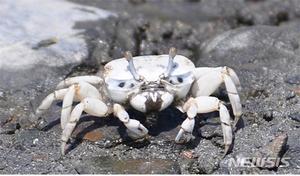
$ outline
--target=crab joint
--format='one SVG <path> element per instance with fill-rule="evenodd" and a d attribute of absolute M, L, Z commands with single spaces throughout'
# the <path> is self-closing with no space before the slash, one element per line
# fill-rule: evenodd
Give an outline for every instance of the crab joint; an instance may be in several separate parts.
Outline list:
<path fill-rule="evenodd" d="M 129 65 L 129 70 L 133 76 L 135 80 L 138 80 L 139 81 L 143 79 L 136 71 L 135 67 L 133 63 L 132 53 L 130 51 L 126 51 L 124 55 L 125 59 L 128 61 Z"/>
<path fill-rule="evenodd" d="M 173 61 L 174 57 L 175 59 L 176 53 L 176 48 L 172 47 L 173 48 L 170 48 L 169 52 L 169 56 L 168 65 L 166 71 L 164 73 L 164 77 L 169 77 L 170 74 L 172 70 L 174 64 Z"/>

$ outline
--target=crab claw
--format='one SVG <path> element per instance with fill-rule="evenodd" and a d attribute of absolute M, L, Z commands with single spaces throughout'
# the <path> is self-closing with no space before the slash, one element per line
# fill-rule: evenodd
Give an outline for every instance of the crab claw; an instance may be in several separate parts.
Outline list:
<path fill-rule="evenodd" d="M 192 135 L 192 131 L 194 127 L 195 121 L 193 117 L 193 119 L 187 118 L 183 123 L 181 126 L 181 128 L 176 137 L 175 140 L 176 143 L 184 143 L 188 142 L 195 137 Z"/>
<path fill-rule="evenodd" d="M 183 107 L 183 112 L 184 110 L 187 114 L 187 117 L 182 124 L 181 127 L 180 132 L 179 130 L 177 137 L 176 135 L 175 142 L 177 143 L 181 143 L 190 141 L 193 137 L 192 132 L 194 128 L 195 122 L 195 117 L 197 114 L 197 106 L 196 102 L 194 98 L 190 98 L 187 102 Z M 181 139 L 182 138 L 184 139 Z"/>
<path fill-rule="evenodd" d="M 141 138 L 145 137 L 148 133 L 147 127 L 146 129 L 139 121 L 138 121 L 134 119 L 130 119 L 127 123 L 124 123 L 125 125 L 131 133 L 129 133 L 130 137 L 131 137 L 135 139 Z"/>
<path fill-rule="evenodd" d="M 193 133 L 185 132 L 185 131 L 181 129 L 177 135 L 175 139 L 175 142 L 179 144 L 187 143 L 188 142 L 196 138 L 191 134 Z"/>
<path fill-rule="evenodd" d="M 223 158 L 229 153 L 231 145 L 225 145 L 224 151 Z"/>

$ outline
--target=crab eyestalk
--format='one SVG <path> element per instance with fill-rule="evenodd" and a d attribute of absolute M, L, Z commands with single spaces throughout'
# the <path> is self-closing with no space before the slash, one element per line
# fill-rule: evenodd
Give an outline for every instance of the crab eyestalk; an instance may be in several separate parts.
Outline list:
<path fill-rule="evenodd" d="M 130 51 L 126 51 L 124 55 L 125 59 L 128 61 L 129 65 L 129 69 L 134 78 L 134 79 L 139 81 L 142 80 L 142 77 L 139 75 L 138 74 L 136 71 L 135 67 L 133 63 L 133 60 L 132 55 Z"/>
<path fill-rule="evenodd" d="M 173 48 L 170 48 L 169 52 L 169 56 L 168 65 L 166 70 L 163 75 L 163 76 L 167 78 L 168 77 L 170 76 L 174 63 L 173 60 L 175 58 L 176 54 L 176 48 L 172 47 Z"/>

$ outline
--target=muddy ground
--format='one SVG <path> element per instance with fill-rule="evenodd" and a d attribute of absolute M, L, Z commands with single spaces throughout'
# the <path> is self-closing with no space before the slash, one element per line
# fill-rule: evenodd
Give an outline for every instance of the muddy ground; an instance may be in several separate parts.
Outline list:
<path fill-rule="evenodd" d="M 38 63 L 32 68 L 15 70 L 1 67 L 0 86 L 0 174 L 34 173 L 66 173 L 70 174 L 99 173 L 142 173 L 197 174 L 276 174 L 300 174 L 300 65 L 300 1 L 296 0 L 224 0 L 124 0 L 120 1 L 72 0 L 71 2 L 80 5 L 80 9 L 89 13 L 94 13 L 89 7 L 105 9 L 116 14 L 104 19 L 77 21 L 72 28 L 81 31 L 80 36 L 87 45 L 87 55 L 79 62 L 67 62 L 50 66 Z M 146 124 L 149 129 L 149 139 L 137 143 L 128 139 L 124 126 L 115 117 L 99 118 L 84 114 L 74 132 L 70 149 L 66 156 L 60 156 L 60 140 L 61 130 L 59 121 L 61 106 L 60 102 L 53 104 L 47 113 L 38 119 L 32 113 L 43 98 L 53 90 L 59 81 L 69 76 L 95 74 L 106 63 L 113 59 L 122 57 L 124 51 L 129 50 L 135 55 L 158 54 L 167 53 L 172 46 L 177 48 L 179 53 L 188 57 L 198 66 L 227 66 L 233 68 L 239 76 L 242 87 L 240 94 L 243 109 L 242 120 L 239 121 L 232 151 L 223 158 L 224 145 L 218 113 L 202 114 L 198 116 L 193 134 L 196 139 L 185 145 L 174 144 L 174 140 L 184 116 L 174 108 L 169 108 L 148 120 L 140 113 L 130 109 L 130 115 Z M 48 58 L 61 56 L 51 50 L 46 50 L 58 44 L 49 40 L 46 44 L 34 49 L 32 53 L 45 50 Z M 231 108 L 223 85 L 215 95 L 222 100 Z M 274 166 L 262 163 L 256 159 L 274 159 L 278 162 Z"/>

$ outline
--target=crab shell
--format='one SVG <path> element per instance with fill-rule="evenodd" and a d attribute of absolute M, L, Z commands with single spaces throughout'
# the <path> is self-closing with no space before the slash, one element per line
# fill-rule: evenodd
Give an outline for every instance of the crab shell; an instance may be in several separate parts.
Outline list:
<path fill-rule="evenodd" d="M 169 62 L 169 55 L 150 55 L 148 56 L 138 56 L 132 58 L 136 72 L 143 80 L 136 80 L 130 71 L 129 64 L 125 58 L 116 59 L 106 64 L 104 68 L 105 70 L 103 75 L 110 99 L 114 102 L 122 104 L 126 104 L 129 102 L 132 107 L 142 112 L 159 111 L 168 107 L 174 100 L 178 100 L 186 97 L 194 81 L 194 77 L 192 73 L 196 66 L 187 58 L 181 55 L 176 55 L 173 59 L 172 68 L 170 74 L 166 77 L 162 76 L 167 69 Z"/>

